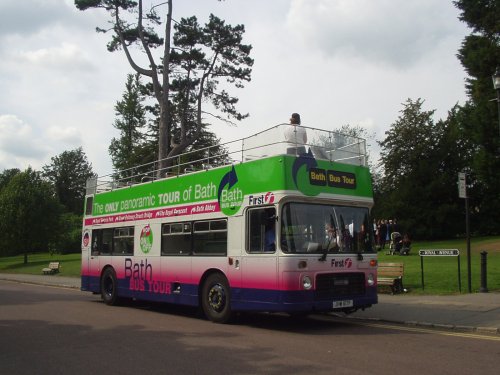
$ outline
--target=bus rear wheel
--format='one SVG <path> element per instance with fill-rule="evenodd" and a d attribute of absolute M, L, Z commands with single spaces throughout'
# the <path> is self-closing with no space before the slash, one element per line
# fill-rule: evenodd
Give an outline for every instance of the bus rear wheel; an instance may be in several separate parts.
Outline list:
<path fill-rule="evenodd" d="M 209 276 L 204 283 L 202 288 L 201 303 L 204 314 L 210 320 L 217 323 L 225 323 L 229 321 L 232 315 L 230 303 L 230 291 L 228 283 L 225 277 L 218 273 L 216 273 Z"/>
<path fill-rule="evenodd" d="M 101 290 L 101 297 L 107 305 L 117 305 L 119 301 L 118 294 L 118 287 L 117 280 L 115 272 L 112 268 L 107 268 L 104 272 L 101 278 L 101 284 L 100 282 Z"/>

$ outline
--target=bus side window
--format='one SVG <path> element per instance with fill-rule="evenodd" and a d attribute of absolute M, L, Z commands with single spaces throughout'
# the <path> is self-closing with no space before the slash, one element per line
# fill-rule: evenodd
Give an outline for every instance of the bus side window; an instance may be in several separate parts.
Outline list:
<path fill-rule="evenodd" d="M 193 231 L 193 255 L 216 255 L 223 256 L 227 255 L 227 219 L 218 219 L 216 220 L 198 221 L 194 222 Z"/>
<path fill-rule="evenodd" d="M 93 209 L 93 196 L 90 196 L 86 198 L 85 207 L 85 215 L 88 216 L 92 215 Z"/>
<path fill-rule="evenodd" d="M 113 229 L 100 229 L 92 231 L 92 255 L 110 255 L 111 253 L 113 241 Z"/>
<path fill-rule="evenodd" d="M 261 208 L 251 209 L 247 211 L 247 252 L 251 253 L 274 252 L 276 249 L 276 211 L 274 207 Z"/>
<path fill-rule="evenodd" d="M 190 255 L 191 251 L 191 223 L 173 223 L 169 224 L 163 224 L 162 229 L 161 255 L 170 255 L 168 256 L 177 255 Z"/>
<path fill-rule="evenodd" d="M 122 228 L 116 228 L 114 231 L 114 235 L 113 242 L 114 246 L 113 251 L 113 255 L 133 255 L 134 241 L 134 227 L 124 227 Z"/>
<path fill-rule="evenodd" d="M 102 240 L 101 247 L 100 251 L 101 255 L 110 255 L 112 250 L 113 238 L 113 229 L 103 229 L 101 233 L 102 233 Z"/>

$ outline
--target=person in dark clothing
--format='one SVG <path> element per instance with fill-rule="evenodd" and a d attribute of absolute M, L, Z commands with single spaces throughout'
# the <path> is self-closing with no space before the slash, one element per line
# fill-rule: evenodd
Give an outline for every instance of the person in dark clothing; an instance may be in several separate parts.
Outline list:
<path fill-rule="evenodd" d="M 400 251 L 400 255 L 408 255 L 410 251 L 411 247 L 411 241 L 408 234 L 406 233 L 405 233 L 402 240 L 402 247 Z"/>
<path fill-rule="evenodd" d="M 276 251 L 276 229 L 275 227 L 276 223 L 275 208 L 267 208 L 264 214 L 265 218 L 264 219 L 265 229 L 264 242 L 265 240 L 264 247 L 264 251 L 268 252 L 269 251 Z"/>
<path fill-rule="evenodd" d="M 385 220 L 381 220 L 380 223 L 380 230 L 379 228 L 380 234 L 379 233 L 380 238 L 380 245 L 383 250 L 384 250 L 387 239 L 387 225 Z"/>

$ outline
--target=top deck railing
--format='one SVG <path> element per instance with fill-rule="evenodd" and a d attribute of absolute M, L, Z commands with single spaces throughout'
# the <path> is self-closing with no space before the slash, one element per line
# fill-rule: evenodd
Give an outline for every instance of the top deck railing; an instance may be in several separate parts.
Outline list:
<path fill-rule="evenodd" d="M 189 151 L 173 157 L 166 158 L 168 167 L 159 169 L 160 162 L 156 161 L 106 175 L 92 178 L 87 181 L 86 194 L 92 194 L 165 178 L 174 177 L 193 172 L 210 169 L 222 166 L 235 164 L 282 154 L 286 154 L 298 156 L 306 154 L 318 159 L 363 166 L 367 165 L 366 141 L 361 138 L 335 132 L 303 126 L 299 128 L 289 124 L 280 124 L 250 136 L 222 144 Z M 305 131 L 308 139 L 304 142 L 303 135 Z"/>

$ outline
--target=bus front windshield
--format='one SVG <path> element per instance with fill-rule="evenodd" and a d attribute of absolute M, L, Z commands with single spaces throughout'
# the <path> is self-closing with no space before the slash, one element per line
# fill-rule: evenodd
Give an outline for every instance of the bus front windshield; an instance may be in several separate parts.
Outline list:
<path fill-rule="evenodd" d="M 287 203 L 283 208 L 282 213 L 280 242 L 282 251 L 288 253 L 374 253 L 373 238 L 373 229 L 370 224 L 368 207 L 352 207 L 332 205 L 300 203 Z"/>

